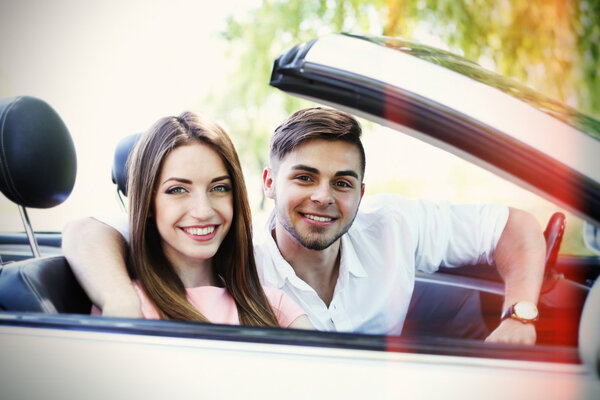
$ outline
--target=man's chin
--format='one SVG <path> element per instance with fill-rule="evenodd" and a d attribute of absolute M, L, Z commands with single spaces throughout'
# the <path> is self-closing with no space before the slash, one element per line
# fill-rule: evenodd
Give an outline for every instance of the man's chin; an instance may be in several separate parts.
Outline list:
<path fill-rule="evenodd" d="M 343 233 L 331 238 L 331 233 L 325 237 L 326 233 L 320 233 L 325 231 L 325 229 L 321 227 L 312 227 L 312 231 L 304 234 L 301 234 L 290 226 L 283 224 L 284 229 L 303 247 L 309 250 L 321 251 L 326 249 L 336 242 Z"/>
<path fill-rule="evenodd" d="M 333 243 L 324 244 L 320 243 L 307 243 L 299 242 L 303 245 L 302 246 L 309 250 L 320 251 L 324 250 L 331 246 Z"/>
<path fill-rule="evenodd" d="M 299 243 L 306 249 L 319 251 L 324 250 L 331 246 L 339 237 L 333 238 L 334 239 L 328 238 L 308 238 L 306 237 L 302 238 L 296 237 Z"/>

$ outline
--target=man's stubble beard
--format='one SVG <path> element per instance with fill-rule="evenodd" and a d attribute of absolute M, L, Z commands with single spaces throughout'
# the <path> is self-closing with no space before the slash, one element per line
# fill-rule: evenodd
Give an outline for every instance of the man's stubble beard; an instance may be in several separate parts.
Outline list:
<path fill-rule="evenodd" d="M 286 209 L 287 218 L 280 218 L 277 196 L 274 196 L 275 208 L 276 212 L 275 217 L 282 227 L 304 247 L 307 249 L 320 251 L 328 248 L 350 229 L 358 211 L 358 207 L 354 215 L 348 224 L 341 229 L 333 238 L 329 239 L 325 237 L 302 237 L 295 229 L 292 224 Z M 319 235 L 318 231 L 325 231 L 325 227 L 312 227 L 312 231 Z"/>

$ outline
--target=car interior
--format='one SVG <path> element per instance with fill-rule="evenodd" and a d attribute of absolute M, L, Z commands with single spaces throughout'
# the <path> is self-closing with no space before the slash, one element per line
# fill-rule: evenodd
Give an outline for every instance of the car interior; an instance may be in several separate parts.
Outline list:
<path fill-rule="evenodd" d="M 1 100 L 0 105 L 1 134 L 0 150 L 3 155 L 0 167 L 0 188 L 3 194 L 19 206 L 31 249 L 34 257 L 20 262 L 5 264 L 0 271 L 0 310 L 52 313 L 89 313 L 91 302 L 78 284 L 64 257 L 60 256 L 40 257 L 39 247 L 27 215 L 26 208 L 50 208 L 62 203 L 70 194 L 74 185 L 77 166 L 75 149 L 69 132 L 58 114 L 44 101 L 30 97 L 18 97 Z"/>
<path fill-rule="evenodd" d="M 21 261 L 7 262 L 0 268 L 0 310 L 9 311 L 72 314 L 89 314 L 91 302 L 80 286 L 63 256 L 40 257 L 35 236 L 27 218 L 25 207 L 49 208 L 62 203 L 69 195 L 73 187 L 76 170 L 75 150 L 69 133 L 59 116 L 42 100 L 26 97 L 1 100 L 0 106 L 2 163 L 0 167 L 0 188 L 3 194 L 20 207 L 32 250 L 34 256 Z M 498 323 L 502 305 L 501 279 L 492 267 L 471 266 L 457 269 L 443 269 L 432 278 L 422 279 L 418 276 L 403 335 L 411 337 L 426 335 L 438 337 L 484 339 Z M 579 320 L 589 286 L 567 279 L 557 268 L 558 253 L 565 225 L 565 215 L 557 213 L 550 218 L 544 234 L 547 242 L 546 277 L 540 304 L 540 313 L 546 320 L 539 328 L 538 343 L 547 345 L 576 346 Z M 121 199 L 127 195 L 126 179 L 127 175 L 126 159 L 141 134 L 124 137 L 117 145 L 111 175 Z M 461 304 L 460 312 L 445 307 L 450 297 L 453 304 Z"/>

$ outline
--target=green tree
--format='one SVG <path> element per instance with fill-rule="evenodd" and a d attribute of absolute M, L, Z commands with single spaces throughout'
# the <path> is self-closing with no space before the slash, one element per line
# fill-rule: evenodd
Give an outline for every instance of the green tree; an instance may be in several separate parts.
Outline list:
<path fill-rule="evenodd" d="M 450 50 L 534 88 L 552 98 L 572 105 L 588 114 L 600 116 L 600 79 L 597 72 L 600 61 L 600 3 L 596 0 L 504 0 L 264 0 L 262 6 L 246 14 L 229 18 L 223 38 L 229 42 L 231 65 L 235 66 L 225 91 L 212 95 L 213 112 L 224 120 L 235 141 L 247 169 L 257 172 L 266 164 L 268 138 L 273 129 L 291 112 L 307 104 L 302 100 L 283 94 L 268 85 L 273 60 L 284 51 L 299 43 L 333 32 L 397 36 L 416 40 L 423 31 L 442 40 Z"/>
<path fill-rule="evenodd" d="M 376 34 L 382 32 L 382 17 L 381 13 L 385 8 L 384 0 L 369 1 L 361 0 L 301 0 L 285 1 L 265 0 L 261 7 L 241 17 L 229 18 L 226 31 L 222 34 L 230 45 L 230 55 L 236 68 L 231 72 L 225 97 L 222 92 L 211 97 L 221 104 L 215 104 L 217 115 L 222 116 L 236 140 L 238 147 L 246 161 L 260 168 L 266 161 L 266 152 L 268 139 L 274 127 L 289 113 L 306 103 L 301 100 L 285 95 L 268 85 L 273 62 L 281 52 L 297 44 L 331 32 L 350 31 L 365 33 L 371 32 L 374 22 L 377 26 Z"/>
<path fill-rule="evenodd" d="M 503 1 L 487 0 L 411 0 L 395 1 L 389 0 L 387 4 L 389 12 L 385 27 L 385 35 L 411 38 L 417 27 L 427 25 L 432 34 L 442 39 L 453 51 L 461 53 L 467 58 L 477 62 L 483 59 L 492 60 L 497 72 L 516 79 L 559 101 L 569 103 L 585 113 L 600 117 L 600 77 L 598 72 L 600 63 L 600 3 L 596 0 L 550 0 L 546 1 L 512 0 Z"/>
<path fill-rule="evenodd" d="M 491 65 L 498 72 L 533 87 L 552 98 L 571 104 L 585 113 L 600 117 L 600 78 L 598 73 L 600 62 L 600 2 L 593 0 L 551 0 L 545 1 L 515 0 L 369 0 L 264 0 L 262 6 L 245 15 L 229 18 L 223 37 L 229 42 L 232 64 L 237 66 L 231 73 L 225 97 L 222 92 L 214 96 L 216 113 L 224 119 L 235 136 L 245 161 L 255 168 L 265 164 L 265 150 L 269 135 L 277 122 L 282 120 L 286 114 L 300 107 L 303 102 L 290 96 L 284 96 L 268 85 L 273 60 L 283 51 L 297 44 L 328 33 L 344 31 L 353 33 L 398 36 L 413 40 L 417 32 L 424 29 L 446 43 L 450 50 L 487 66 Z"/>

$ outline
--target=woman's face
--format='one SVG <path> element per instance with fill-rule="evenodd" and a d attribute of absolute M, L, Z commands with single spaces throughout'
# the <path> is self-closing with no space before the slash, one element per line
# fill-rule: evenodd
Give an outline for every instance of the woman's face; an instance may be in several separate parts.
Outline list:
<path fill-rule="evenodd" d="M 167 258 L 180 274 L 186 266 L 195 267 L 199 262 L 208 266 L 211 258 L 215 255 L 230 228 L 233 216 L 233 203 L 232 182 L 225 166 L 218 154 L 206 144 L 194 143 L 175 148 L 165 159 L 160 173 L 157 190 L 154 199 L 154 214 L 158 230 L 161 237 L 163 250 Z"/>

